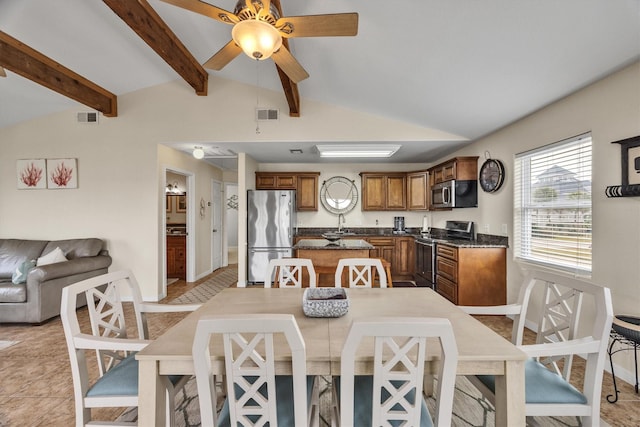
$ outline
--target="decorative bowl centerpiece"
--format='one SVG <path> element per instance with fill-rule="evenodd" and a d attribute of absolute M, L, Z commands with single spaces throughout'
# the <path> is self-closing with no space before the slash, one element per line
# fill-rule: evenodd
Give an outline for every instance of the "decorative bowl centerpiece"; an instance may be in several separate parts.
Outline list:
<path fill-rule="evenodd" d="M 303 311 L 306 316 L 311 317 L 340 317 L 347 313 L 349 308 L 349 301 L 345 289 L 341 288 L 307 288 L 303 295 Z"/>
<path fill-rule="evenodd" d="M 330 241 L 331 242 L 335 242 L 341 239 L 342 235 L 342 233 L 329 232 L 322 234 L 322 236 L 325 239 Z"/>

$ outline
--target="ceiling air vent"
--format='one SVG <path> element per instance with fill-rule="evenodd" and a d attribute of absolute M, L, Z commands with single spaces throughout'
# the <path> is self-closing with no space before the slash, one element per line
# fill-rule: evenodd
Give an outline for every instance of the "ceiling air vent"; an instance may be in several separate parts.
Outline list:
<path fill-rule="evenodd" d="M 256 117 L 258 121 L 263 121 L 278 120 L 279 116 L 279 110 L 277 109 L 263 109 L 257 108 L 256 111 Z"/>
<path fill-rule="evenodd" d="M 98 122 L 98 113 L 96 112 L 78 112 L 77 115 L 77 122 L 80 123 L 88 123 L 97 124 Z"/>

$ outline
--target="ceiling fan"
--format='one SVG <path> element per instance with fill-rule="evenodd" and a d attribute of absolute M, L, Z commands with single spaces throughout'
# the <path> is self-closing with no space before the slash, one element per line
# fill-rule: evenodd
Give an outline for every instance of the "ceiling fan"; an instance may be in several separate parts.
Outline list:
<path fill-rule="evenodd" d="M 358 13 L 348 13 L 299 16 L 281 16 L 278 0 L 238 0 L 233 13 L 200 0 L 161 0 L 163 1 L 206 16 L 227 24 L 233 25 L 232 40 L 205 62 L 204 67 L 216 70 L 220 70 L 235 58 L 243 51 L 250 57 L 257 60 L 263 60 L 270 57 L 289 78 L 292 82 L 297 83 L 309 77 L 308 73 L 293 56 L 284 44 L 282 38 L 336 36 L 356 36 L 358 28 Z"/>

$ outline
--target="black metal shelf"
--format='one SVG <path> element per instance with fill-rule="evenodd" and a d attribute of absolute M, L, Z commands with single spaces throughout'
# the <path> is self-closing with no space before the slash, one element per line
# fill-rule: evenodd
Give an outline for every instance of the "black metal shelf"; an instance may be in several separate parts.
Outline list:
<path fill-rule="evenodd" d="M 606 196 L 610 198 L 617 197 L 635 197 L 640 196 L 640 184 L 635 184 L 631 185 L 621 185 L 607 186 L 605 191 Z"/>

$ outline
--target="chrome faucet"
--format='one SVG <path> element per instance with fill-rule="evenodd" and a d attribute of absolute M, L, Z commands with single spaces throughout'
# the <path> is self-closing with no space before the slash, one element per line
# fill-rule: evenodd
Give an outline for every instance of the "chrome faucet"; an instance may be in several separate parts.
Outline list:
<path fill-rule="evenodd" d="M 344 215 L 341 213 L 339 213 L 338 216 L 338 232 L 339 234 L 342 230 L 342 223 L 346 222 L 345 221 Z"/>

